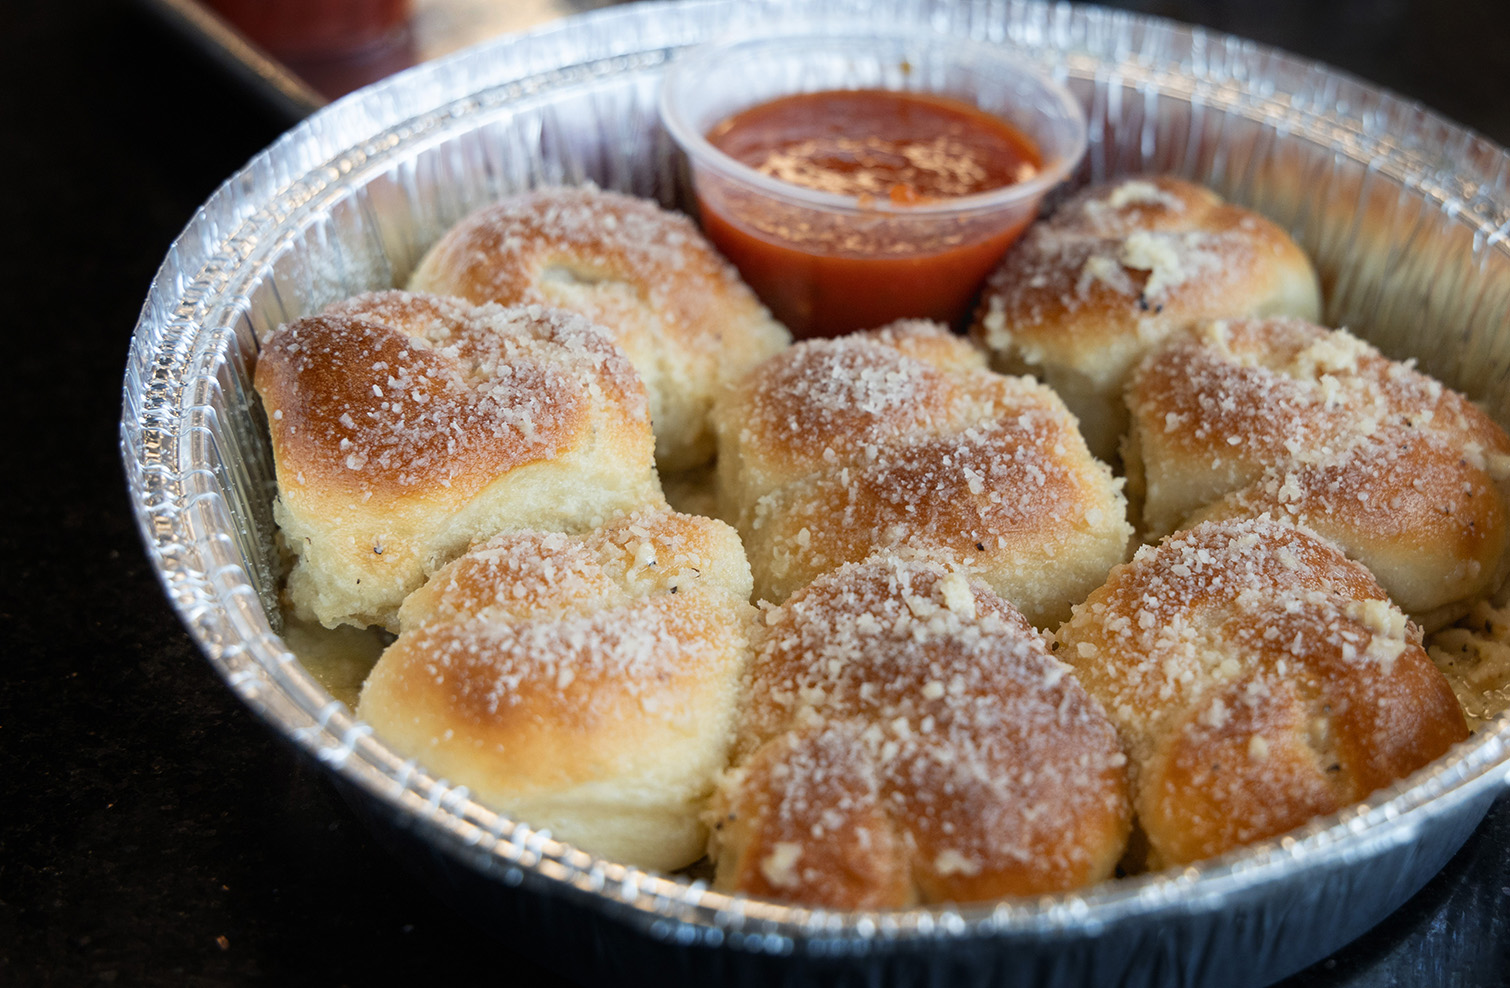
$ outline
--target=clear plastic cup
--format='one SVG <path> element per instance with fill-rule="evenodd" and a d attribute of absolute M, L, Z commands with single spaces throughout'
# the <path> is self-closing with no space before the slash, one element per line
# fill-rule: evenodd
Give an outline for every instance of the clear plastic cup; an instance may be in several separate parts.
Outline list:
<path fill-rule="evenodd" d="M 934 318 L 953 324 L 965 315 L 984 278 L 1035 215 L 1041 198 L 1076 167 L 1086 148 L 1086 117 L 1073 95 L 1037 67 L 999 47 L 936 35 L 850 30 L 787 35 L 773 34 L 714 43 L 695 49 L 668 67 L 659 97 L 663 124 L 687 155 L 704 230 L 775 313 L 799 337 L 836 335 L 906 317 Z M 1042 161 L 1034 177 L 987 192 L 908 205 L 875 198 L 858 199 L 795 185 L 761 173 L 717 149 L 706 136 L 716 125 L 747 109 L 796 93 L 876 89 L 914 92 L 957 99 L 1000 119 L 1035 143 Z"/>

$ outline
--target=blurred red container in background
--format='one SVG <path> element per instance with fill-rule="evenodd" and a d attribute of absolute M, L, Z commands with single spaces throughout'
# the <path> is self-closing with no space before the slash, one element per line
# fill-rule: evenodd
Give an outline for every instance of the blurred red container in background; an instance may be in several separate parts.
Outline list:
<path fill-rule="evenodd" d="M 253 42 L 274 56 L 293 62 L 350 57 L 390 45 L 402 39 L 409 14 L 410 0 L 208 0 L 208 5 L 235 26 Z"/>

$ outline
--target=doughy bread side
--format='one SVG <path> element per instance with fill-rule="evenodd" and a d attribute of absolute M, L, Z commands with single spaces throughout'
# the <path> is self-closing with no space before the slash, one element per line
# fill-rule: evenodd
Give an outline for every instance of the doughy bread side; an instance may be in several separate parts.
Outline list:
<path fill-rule="evenodd" d="M 1105 715 L 1020 614 L 977 579 L 944 562 L 880 555 L 826 574 L 774 610 L 758 626 L 748 705 L 742 714 L 732 771 L 725 775 L 710 811 L 717 887 L 773 899 L 834 908 L 881 908 L 940 901 L 965 902 L 1075 888 L 1110 876 L 1127 838 L 1130 816 L 1122 753 Z"/>
<path fill-rule="evenodd" d="M 580 536 L 528 531 L 498 535 L 441 569 L 402 605 L 399 637 L 384 653 L 363 688 L 358 711 L 389 745 L 492 806 L 583 849 L 639 867 L 674 870 L 701 857 L 707 836 L 700 818 L 717 772 L 725 766 L 755 610 L 748 602 L 750 576 L 735 532 L 720 522 L 666 511 L 645 511 Z"/>
<path fill-rule="evenodd" d="M 392 626 L 401 600 L 432 571 L 476 540 L 513 527 L 580 530 L 642 505 L 662 503 L 643 388 L 629 363 L 604 333 L 577 315 L 538 307 L 473 306 L 459 300 L 385 291 L 349 300 L 272 333 L 259 358 L 255 381 L 269 419 L 279 490 L 274 513 L 294 560 L 286 591 L 295 614 L 331 627 L 341 624 Z"/>
<path fill-rule="evenodd" d="M 652 202 L 592 188 L 542 188 L 514 195 L 463 218 L 430 249 L 410 279 L 410 289 L 454 295 L 476 302 L 550 305 L 574 311 L 609 329 L 646 383 L 656 435 L 658 464 L 665 470 L 683 470 L 709 460 L 715 447 L 706 420 L 715 394 L 744 371 L 787 344 L 790 338 L 687 217 L 664 210 Z"/>
<path fill-rule="evenodd" d="M 987 282 L 971 333 L 992 355 L 993 366 L 1006 373 L 1032 373 L 1053 387 L 1080 421 L 1088 446 L 1100 459 L 1113 460 L 1127 420 L 1121 398 L 1126 377 L 1141 357 L 1164 338 L 1201 319 L 1288 314 L 1313 320 L 1321 318 L 1319 281 L 1309 259 L 1282 229 L 1258 214 L 1225 202 L 1208 189 L 1170 176 L 1133 178 L 1086 189 L 1028 230 Z"/>
<path fill-rule="evenodd" d="M 1288 831 L 1317 815 L 1336 811 L 1422 767 L 1467 736 L 1464 718 L 1451 689 L 1421 647 L 1421 632 L 1388 599 L 1366 570 L 1313 532 L 1267 519 L 1205 523 L 1140 550 L 1131 562 L 1118 567 L 1058 631 L 1056 655 L 1073 666 L 1086 689 L 1101 702 L 1115 725 L 1129 757 L 1134 803 L 1153 868 L 1195 861 Z"/>

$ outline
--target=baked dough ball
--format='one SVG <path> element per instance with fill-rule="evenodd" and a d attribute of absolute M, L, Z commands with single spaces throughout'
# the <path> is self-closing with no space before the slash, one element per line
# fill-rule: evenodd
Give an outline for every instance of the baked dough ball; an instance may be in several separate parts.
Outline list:
<path fill-rule="evenodd" d="M 1130 760 L 1134 804 L 1153 868 L 1195 861 L 1288 831 L 1315 816 L 1340 810 L 1423 766 L 1467 736 L 1464 718 L 1451 689 L 1421 647 L 1421 631 L 1394 607 L 1362 566 L 1346 559 L 1333 544 L 1295 526 L 1265 519 L 1203 524 L 1139 551 L 1132 562 L 1118 567 L 1058 632 L 1058 656 L 1073 666 L 1086 689 L 1101 702 L 1116 726 Z"/>
<path fill-rule="evenodd" d="M 1141 509 L 1145 538 L 1157 538 L 1194 519 L 1269 514 L 1311 526 L 1366 564 L 1399 605 L 1433 627 L 1452 614 L 1452 608 L 1493 589 L 1504 576 L 1510 530 L 1502 482 L 1510 475 L 1510 438 L 1468 400 L 1405 364 L 1390 361 L 1355 337 L 1294 319 L 1214 321 L 1171 341 L 1141 364 L 1128 389 L 1132 421 L 1125 458 L 1131 496 Z"/>
<path fill-rule="evenodd" d="M 1106 465 L 1091 457 L 1064 406 L 1050 390 L 1032 380 L 987 372 L 977 350 L 933 322 L 902 321 L 883 329 L 836 339 L 808 341 L 780 353 L 751 372 L 714 410 L 719 443 L 718 480 L 724 517 L 733 519 L 745 540 L 760 597 L 777 602 L 822 573 L 886 547 L 941 549 L 961 560 L 1040 627 L 1057 622 L 1124 557 L 1130 531 L 1119 483 Z"/>
<path fill-rule="evenodd" d="M 479 539 L 510 528 L 580 529 L 661 498 L 653 461 L 653 442 L 643 387 L 624 355 L 603 332 L 577 315 L 536 306 L 509 309 L 399 291 L 362 295 L 280 328 L 264 343 L 254 378 L 269 421 L 279 491 L 273 514 L 295 559 L 286 590 L 296 616 L 334 627 L 341 624 L 393 626 L 399 602 L 433 570 Z"/>
<path fill-rule="evenodd" d="M 1089 188 L 1058 208 L 1047 220 L 1034 224 L 988 280 L 971 334 L 992 353 L 993 367 L 1008 373 L 1033 373 L 1055 389 L 1078 419 L 1092 453 L 1111 460 L 1127 421 L 1121 393 L 1128 374 L 1152 345 L 1199 319 L 1280 314 L 1320 319 L 1320 284 L 1308 258 L 1282 229 L 1257 214 L 1227 203 L 1203 187 L 1173 177 L 1141 177 Z"/>
<path fill-rule="evenodd" d="M 705 420 L 717 390 L 790 341 L 788 335 L 686 217 L 663 210 L 653 202 L 590 188 L 548 188 L 521 193 L 471 214 L 446 233 L 421 261 L 408 286 L 412 289 L 455 295 L 477 302 L 546 304 L 574 311 L 611 330 L 646 383 L 657 442 L 657 459 L 664 470 L 687 469 L 711 458 L 714 446 Z"/>
<path fill-rule="evenodd" d="M 1110 876 L 1125 845 L 1130 822 L 1123 753 L 1105 715 L 1021 615 L 980 581 L 940 562 L 879 556 L 825 575 L 767 614 L 757 633 L 749 696 L 736 743 L 734 769 L 723 778 L 711 811 L 717 888 L 814 906 L 881 908 L 942 901 L 973 901 L 1075 888 Z"/>
<path fill-rule="evenodd" d="M 1265 515 L 1307 527 L 1338 544 L 1348 556 L 1365 565 L 1397 604 L 1429 631 L 1456 619 L 1477 599 L 1503 583 L 1510 540 L 1510 523 L 1501 491 L 1485 471 L 1447 444 L 1409 429 L 1388 430 L 1328 462 L 1295 464 L 1269 471 L 1258 481 L 1193 514 L 1187 523 Z"/>
<path fill-rule="evenodd" d="M 442 569 L 405 601 L 400 613 L 401 634 L 382 656 L 363 689 L 358 712 L 392 748 L 452 782 L 465 785 L 475 797 L 585 850 L 640 867 L 671 870 L 701 857 L 707 835 L 700 818 L 716 774 L 726 763 L 754 609 L 748 604 L 750 576 L 735 532 L 717 521 L 661 511 L 637 514 L 582 536 L 525 531 L 495 536 Z"/>

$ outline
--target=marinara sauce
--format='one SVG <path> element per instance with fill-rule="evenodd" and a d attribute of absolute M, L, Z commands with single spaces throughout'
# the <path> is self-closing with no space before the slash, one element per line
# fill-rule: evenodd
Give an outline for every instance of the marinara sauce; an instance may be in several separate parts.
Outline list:
<path fill-rule="evenodd" d="M 927 317 L 953 323 L 961 318 L 983 279 L 1032 218 L 1032 209 L 950 214 L 912 208 L 995 190 L 1035 177 L 1041 166 L 1040 152 L 1030 139 L 1000 119 L 960 100 L 929 94 L 880 90 L 851 90 L 797 94 L 755 106 L 719 123 L 706 136 L 713 146 L 751 168 L 780 181 L 854 199 L 858 211 L 829 212 L 726 187 L 699 190 L 703 228 L 773 311 L 798 336 L 830 336 L 881 325 L 899 317 Z"/>

